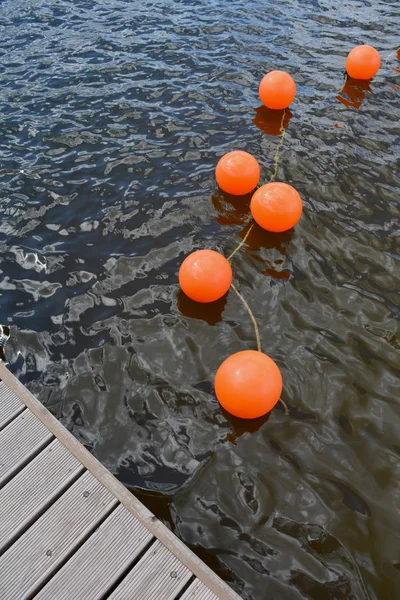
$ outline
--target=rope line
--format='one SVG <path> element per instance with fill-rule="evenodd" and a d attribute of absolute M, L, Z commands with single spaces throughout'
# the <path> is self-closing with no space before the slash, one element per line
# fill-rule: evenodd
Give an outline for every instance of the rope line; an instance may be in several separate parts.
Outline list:
<path fill-rule="evenodd" d="M 279 402 L 283 405 L 285 416 L 289 416 L 289 410 L 287 405 L 283 399 L 281 398 L 279 398 Z"/>
<path fill-rule="evenodd" d="M 228 261 L 232 260 L 232 259 L 234 256 L 241 248 L 245 243 L 247 240 L 254 226 L 254 222 L 249 221 L 247 225 L 249 225 L 251 222 L 251 225 L 248 230 L 242 241 L 239 244 L 229 256 L 227 259 Z"/>
<path fill-rule="evenodd" d="M 279 164 L 279 152 L 283 144 L 285 137 L 284 121 L 286 114 L 286 109 L 285 109 L 282 116 L 280 127 L 280 138 L 281 138 L 278 145 L 277 146 L 276 151 L 274 157 L 274 170 L 271 176 L 270 181 L 270 182 L 274 181 L 277 175 Z"/>
<path fill-rule="evenodd" d="M 237 295 L 245 307 L 252 321 L 254 327 L 256 340 L 257 342 L 257 349 L 260 353 L 261 351 L 261 343 L 258 326 L 255 318 L 252 312 L 250 307 L 247 302 L 240 293 L 235 286 L 231 283 L 231 286 L 230 286 Z"/>

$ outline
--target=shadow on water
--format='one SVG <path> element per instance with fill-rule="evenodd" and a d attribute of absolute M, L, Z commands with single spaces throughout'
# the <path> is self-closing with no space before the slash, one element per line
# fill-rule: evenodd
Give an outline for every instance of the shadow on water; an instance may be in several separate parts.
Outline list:
<path fill-rule="evenodd" d="M 229 251 L 226 252 L 227 256 L 235 246 L 239 244 L 241 240 L 245 239 L 245 243 L 240 252 L 250 255 L 257 265 L 257 272 L 270 276 L 276 279 L 289 279 L 291 274 L 280 265 L 285 265 L 285 259 L 287 252 L 289 246 L 295 233 L 294 229 L 279 233 L 271 232 L 265 230 L 252 220 L 247 220 L 247 224 L 229 239 Z M 269 250 L 277 250 L 272 254 L 264 251 Z"/>
<path fill-rule="evenodd" d="M 191 318 L 203 320 L 210 325 L 215 325 L 222 320 L 223 313 L 227 300 L 227 295 L 225 295 L 220 299 L 214 302 L 208 303 L 200 303 L 192 300 L 179 288 L 177 295 L 177 308 L 182 315 Z"/>
<path fill-rule="evenodd" d="M 252 222 L 253 227 L 246 240 L 247 251 L 257 253 L 262 249 L 276 249 L 280 254 L 284 256 L 293 237 L 294 233 L 294 229 L 279 233 L 267 231 L 262 228 L 256 223 Z M 243 228 L 238 234 L 239 238 L 244 238 L 249 228 Z"/>
<path fill-rule="evenodd" d="M 232 432 L 227 434 L 227 440 L 235 444 L 236 444 L 238 439 L 245 433 L 254 433 L 258 431 L 262 425 L 264 425 L 269 419 L 272 413 L 268 413 L 260 418 L 254 419 L 241 419 L 234 416 L 229 413 L 221 407 L 221 411 L 226 419 L 230 424 L 232 428 Z"/>

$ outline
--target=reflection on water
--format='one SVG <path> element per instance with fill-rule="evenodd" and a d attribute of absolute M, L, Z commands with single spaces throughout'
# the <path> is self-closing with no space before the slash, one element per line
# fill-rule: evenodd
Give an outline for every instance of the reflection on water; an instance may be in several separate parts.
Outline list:
<path fill-rule="evenodd" d="M 353 107 L 359 110 L 366 96 L 367 92 L 371 92 L 371 82 L 368 80 L 357 80 L 347 77 L 345 83 L 340 91 L 340 94 L 336 96 L 336 99 L 341 102 L 347 107 Z"/>
<path fill-rule="evenodd" d="M 273 110 L 269 109 L 264 106 L 261 106 L 254 110 L 256 114 L 253 120 L 253 122 L 260 130 L 268 135 L 277 136 L 281 135 L 282 129 L 286 129 L 293 114 L 290 109 L 280 110 Z"/>
<path fill-rule="evenodd" d="M 399 584 L 398 486 L 399 476 L 399 258 L 398 135 L 398 2 L 360 0 L 285 2 L 191 0 L 131 1 L 14 0 L 0 4 L 1 62 L 1 121 L 0 321 L 11 333 L 4 349 L 10 368 L 73 433 L 189 545 L 248 600 L 397 599 Z M 260 108 L 257 83 L 272 68 L 291 71 L 299 95 L 285 118 L 277 179 L 295 186 L 304 200 L 304 216 L 292 232 L 270 235 L 255 226 L 233 262 L 235 284 L 249 303 L 259 325 L 263 349 L 275 359 L 282 372 L 289 417 L 280 405 L 261 422 L 241 423 L 222 411 L 212 390 L 216 368 L 230 353 L 255 347 L 253 327 L 241 302 L 231 293 L 211 307 L 195 306 L 177 290 L 178 267 L 189 252 L 204 247 L 222 250 L 227 257 L 247 233 L 249 198 L 233 198 L 215 190 L 214 169 L 220 155 L 236 148 L 255 154 L 261 166 L 261 184 L 270 181 L 282 116 Z M 366 88 L 348 80 L 337 101 L 347 53 L 357 43 L 371 43 L 382 53 L 382 69 Z"/>
<path fill-rule="evenodd" d="M 218 189 L 212 196 L 212 201 L 215 208 L 218 213 L 217 222 L 221 225 L 242 225 L 248 223 L 250 216 L 250 201 L 253 193 L 242 196 L 235 196 L 227 193 L 220 189 Z"/>

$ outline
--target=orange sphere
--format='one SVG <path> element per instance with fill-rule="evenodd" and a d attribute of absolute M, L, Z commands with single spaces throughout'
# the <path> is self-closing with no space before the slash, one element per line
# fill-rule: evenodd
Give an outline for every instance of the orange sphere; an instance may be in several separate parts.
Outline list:
<path fill-rule="evenodd" d="M 244 195 L 253 191 L 258 184 L 260 177 L 260 169 L 257 161 L 252 155 L 244 151 L 232 151 L 223 156 L 219 161 L 216 168 L 216 179 L 219 186 L 223 191 L 232 195 Z"/>
<path fill-rule="evenodd" d="M 302 201 L 300 196 L 296 190 L 291 186 L 285 183 L 277 182 L 272 182 L 262 186 L 256 191 L 251 200 L 250 209 L 254 220 L 264 229 L 271 232 L 282 232 L 291 229 L 300 219 L 302 212 Z"/>
<path fill-rule="evenodd" d="M 216 301 L 224 295 L 228 290 L 232 281 L 232 270 L 230 264 L 226 258 L 216 251 L 210 250 L 201 250 L 191 253 L 183 262 L 179 271 L 179 283 L 184 293 L 193 300 L 204 303 Z"/>
<path fill-rule="evenodd" d="M 380 65 L 380 55 L 376 49 L 368 45 L 361 45 L 351 50 L 346 61 L 346 69 L 349 76 L 355 79 L 367 80 L 373 77 L 378 72 Z"/>
<path fill-rule="evenodd" d="M 230 356 L 222 363 L 217 372 L 215 380 L 215 390 L 217 397 L 223 408 L 236 417 L 247 419 L 258 418 L 271 411 L 280 398 L 282 390 L 282 378 L 279 369 L 274 361 L 265 354 L 257 351 L 241 351 Z"/>
<path fill-rule="evenodd" d="M 296 86 L 292 77 L 287 72 L 276 70 L 270 72 L 264 76 L 259 85 L 259 95 L 262 102 L 266 107 L 271 109 L 280 110 L 287 108 L 294 100 L 296 93 Z"/>

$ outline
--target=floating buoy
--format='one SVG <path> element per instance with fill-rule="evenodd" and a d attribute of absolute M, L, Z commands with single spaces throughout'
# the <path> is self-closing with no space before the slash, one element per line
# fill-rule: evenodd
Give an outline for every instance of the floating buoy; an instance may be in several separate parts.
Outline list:
<path fill-rule="evenodd" d="M 233 195 L 244 195 L 250 193 L 257 187 L 260 177 L 260 169 L 257 160 L 250 154 L 244 151 L 232 151 L 223 156 L 219 161 L 216 168 L 216 179 L 220 188 L 227 193 Z"/>
<path fill-rule="evenodd" d="M 366 80 L 371 78 L 378 72 L 380 65 L 380 55 L 376 49 L 368 45 L 360 45 L 349 52 L 346 62 L 346 69 L 349 76 L 354 79 Z"/>
<path fill-rule="evenodd" d="M 251 200 L 250 209 L 254 220 L 264 229 L 271 232 L 282 232 L 291 229 L 300 219 L 302 212 L 302 201 L 298 192 L 291 186 L 285 183 L 277 182 L 272 182 L 262 186 L 256 191 Z"/>
<path fill-rule="evenodd" d="M 278 366 L 269 356 L 261 352 L 248 350 L 236 353 L 227 358 L 218 369 L 215 379 L 215 390 L 218 400 L 224 409 L 236 417 L 251 419 L 260 417 L 271 411 L 280 398 L 282 390 L 282 378 Z"/>
<path fill-rule="evenodd" d="M 191 253 L 183 262 L 179 271 L 179 283 L 184 293 L 193 300 L 204 303 L 213 302 L 221 298 L 229 289 L 232 279 L 232 272 L 231 265 L 225 257 L 216 251 L 210 250 L 201 250 Z"/>
<path fill-rule="evenodd" d="M 292 77 L 287 72 L 276 70 L 270 72 L 264 76 L 259 85 L 259 95 L 262 102 L 268 109 L 281 110 L 287 108 L 294 100 L 296 93 L 296 86 Z"/>

